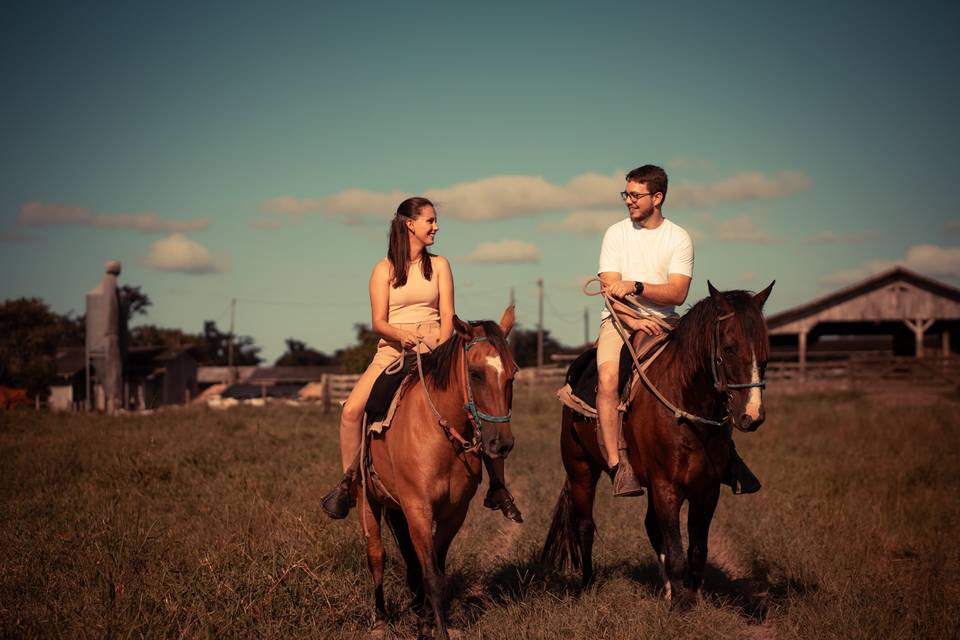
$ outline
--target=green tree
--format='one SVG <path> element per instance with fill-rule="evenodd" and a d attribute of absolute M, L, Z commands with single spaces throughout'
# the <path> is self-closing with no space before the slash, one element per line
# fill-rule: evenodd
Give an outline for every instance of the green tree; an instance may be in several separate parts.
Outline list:
<path fill-rule="evenodd" d="M 73 344 L 82 343 L 82 330 L 77 320 L 69 316 L 61 316 L 51 311 L 46 303 L 37 298 L 21 298 L 0 303 L 0 385 L 26 389 L 29 395 L 45 399 L 49 393 L 49 387 L 55 380 L 56 370 L 55 361 L 58 348 Z"/>
<path fill-rule="evenodd" d="M 137 326 L 129 331 L 130 341 L 130 346 L 161 346 L 171 348 L 188 345 L 199 345 L 202 341 L 200 336 L 186 333 L 179 329 L 165 328 L 148 324 Z"/>
<path fill-rule="evenodd" d="M 152 302 L 146 293 L 143 293 L 140 286 L 124 285 L 118 288 L 118 301 L 121 308 L 124 309 L 126 318 L 131 319 L 138 315 L 147 315 L 147 308 L 152 306 Z"/>
<path fill-rule="evenodd" d="M 225 366 L 229 365 L 229 356 L 230 334 L 220 331 L 217 327 L 215 321 L 204 321 L 203 332 L 200 337 L 201 363 L 206 365 Z M 262 360 L 258 355 L 261 349 L 250 336 L 235 336 L 233 341 L 234 347 L 234 354 L 233 363 L 240 366 L 255 365 L 259 364 Z"/>
<path fill-rule="evenodd" d="M 515 328 L 511 334 L 511 342 L 513 346 L 514 356 L 519 366 L 524 367 L 537 366 L 537 331 L 519 328 Z M 544 330 L 543 342 L 544 364 L 550 364 L 550 355 L 563 352 L 566 348 L 550 335 L 549 330 Z"/>
<path fill-rule="evenodd" d="M 374 357 L 380 337 L 367 324 L 359 323 L 354 325 L 357 338 L 357 344 L 338 351 L 336 355 L 340 361 L 342 370 L 346 373 L 362 373 Z"/>
<path fill-rule="evenodd" d="M 325 353 L 316 350 L 307 346 L 305 342 L 292 338 L 288 338 L 285 342 L 287 346 L 287 351 L 276 360 L 275 366 L 327 366 L 336 364 L 336 358 Z"/>

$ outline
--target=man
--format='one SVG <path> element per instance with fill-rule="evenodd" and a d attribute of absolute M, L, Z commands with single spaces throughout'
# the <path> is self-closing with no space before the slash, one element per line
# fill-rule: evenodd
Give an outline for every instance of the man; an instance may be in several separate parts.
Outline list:
<path fill-rule="evenodd" d="M 644 342 L 662 334 L 664 325 L 673 324 L 678 317 L 674 308 L 686 301 L 693 272 L 694 256 L 692 241 L 686 231 L 663 216 L 662 207 L 667 195 L 668 177 L 663 168 L 653 165 L 644 165 L 627 173 L 625 191 L 620 193 L 630 217 L 614 224 L 606 231 L 601 247 L 598 275 L 609 296 L 620 298 L 632 294 L 641 308 L 653 317 L 632 318 L 622 315 L 622 322 L 642 337 Z M 598 382 L 597 407 L 601 449 L 606 459 L 613 482 L 615 496 L 643 495 L 643 488 L 621 447 L 618 387 L 620 353 L 623 343 L 606 308 L 602 312 L 597 347 Z M 733 449 L 730 468 L 723 479 L 739 493 L 759 491 L 759 483 L 740 462 Z"/>

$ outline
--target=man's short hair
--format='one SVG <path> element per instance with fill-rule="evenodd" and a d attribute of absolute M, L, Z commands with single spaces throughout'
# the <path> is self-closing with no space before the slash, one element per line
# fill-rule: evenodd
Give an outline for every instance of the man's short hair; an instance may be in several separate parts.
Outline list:
<path fill-rule="evenodd" d="M 668 187 L 668 176 L 663 168 L 655 165 L 644 165 L 630 171 L 626 176 L 627 183 L 631 181 L 645 184 L 650 193 L 663 193 L 663 201 L 665 201 Z"/>

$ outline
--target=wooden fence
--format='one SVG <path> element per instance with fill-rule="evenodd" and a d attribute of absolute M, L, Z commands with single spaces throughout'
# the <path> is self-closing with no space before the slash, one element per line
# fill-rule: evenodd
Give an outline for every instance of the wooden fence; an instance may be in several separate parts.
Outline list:
<path fill-rule="evenodd" d="M 939 355 L 922 358 L 853 353 L 841 355 L 832 360 L 807 362 L 803 369 L 797 362 L 769 362 L 765 377 L 771 390 L 829 389 L 834 390 L 864 390 L 891 385 L 914 385 L 928 387 L 952 387 L 960 389 L 960 357 Z M 566 364 L 557 366 L 533 367 L 522 369 L 517 376 L 516 383 L 519 389 L 557 389 L 564 384 Z M 336 410 L 347 397 L 359 378 L 359 374 L 325 374 L 322 379 L 323 387 L 323 406 L 326 411 Z"/>
<path fill-rule="evenodd" d="M 808 361 L 803 368 L 798 362 L 769 362 L 766 372 L 766 380 L 772 388 L 783 388 L 824 387 L 839 390 L 868 390 L 876 387 L 902 385 L 930 387 L 949 387 L 960 388 L 960 357 L 939 355 L 917 358 L 910 356 L 899 356 L 856 353 L 821 361 Z"/>

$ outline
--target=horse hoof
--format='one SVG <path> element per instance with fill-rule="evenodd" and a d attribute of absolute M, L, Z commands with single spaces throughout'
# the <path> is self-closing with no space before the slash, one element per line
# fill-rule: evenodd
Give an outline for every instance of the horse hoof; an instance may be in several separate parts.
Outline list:
<path fill-rule="evenodd" d="M 378 620 L 374 624 L 368 636 L 369 638 L 377 640 L 390 640 L 394 637 L 386 622 L 382 620 Z"/>

